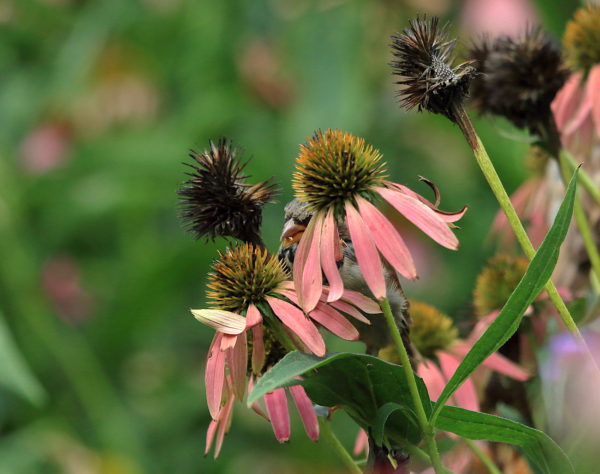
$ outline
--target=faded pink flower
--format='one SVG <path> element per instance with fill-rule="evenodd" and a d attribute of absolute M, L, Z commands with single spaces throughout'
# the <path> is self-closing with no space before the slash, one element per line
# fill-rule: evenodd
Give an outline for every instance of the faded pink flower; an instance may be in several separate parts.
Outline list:
<path fill-rule="evenodd" d="M 575 152 L 579 152 L 585 155 L 589 150 L 595 137 L 600 137 L 600 64 L 593 66 L 585 79 L 581 72 L 574 73 L 557 94 L 551 106 L 559 132 L 564 146 Z"/>
<path fill-rule="evenodd" d="M 293 183 L 297 199 L 306 203 L 313 214 L 296 250 L 293 269 L 295 286 L 302 307 L 310 312 L 321 298 L 324 273 L 329 285 L 328 302 L 336 301 L 343 294 L 344 286 L 337 264 L 341 257 L 340 222 L 344 221 L 354 248 L 357 261 L 366 283 L 376 299 L 386 299 L 386 287 L 384 275 L 384 262 L 405 278 L 416 278 L 417 274 L 412 257 L 397 228 L 374 204 L 383 200 L 442 246 L 456 251 L 459 243 L 449 226 L 464 215 L 466 208 L 456 213 L 445 213 L 405 186 L 384 180 L 384 166 L 379 152 L 365 143 L 363 139 L 338 130 L 328 130 L 324 132 L 317 131 L 314 137 L 308 139 L 308 144 L 301 147 Z"/>
<path fill-rule="evenodd" d="M 325 343 L 315 322 L 343 339 L 357 340 L 358 332 L 342 313 L 368 324 L 368 320 L 360 311 L 379 314 L 380 310 L 375 302 L 358 293 L 346 290 L 338 301 L 331 305 L 325 303 L 326 290 L 314 309 L 306 314 L 297 305 L 298 300 L 293 285 L 279 260 L 262 249 L 248 243 L 226 251 L 213 265 L 209 280 L 208 297 L 216 308 L 192 310 L 193 315 L 201 322 L 216 329 L 206 364 L 205 381 L 208 407 L 213 421 L 209 428 L 207 443 L 209 449 L 216 432 L 218 448 L 231 416 L 230 405 L 233 399 L 244 400 L 249 376 L 251 386 L 254 380 L 291 350 L 290 346 L 294 344 L 319 356 L 326 355 Z M 289 417 L 287 409 L 287 399 L 283 388 L 265 395 L 266 414 L 254 407 L 260 413 L 271 422 L 277 439 L 282 442 L 289 439 Z M 307 432 L 313 440 L 319 435 L 312 405 L 299 385 L 288 389 L 301 415 Z M 281 338 L 288 339 L 287 344 Z"/>

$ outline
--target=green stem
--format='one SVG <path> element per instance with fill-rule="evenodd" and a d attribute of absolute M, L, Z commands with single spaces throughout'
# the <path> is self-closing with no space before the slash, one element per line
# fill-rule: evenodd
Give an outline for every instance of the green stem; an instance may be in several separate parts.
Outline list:
<path fill-rule="evenodd" d="M 580 168 L 578 177 L 578 181 L 588 193 L 592 197 L 596 203 L 600 205 L 600 190 L 586 171 L 582 168 Z M 570 170 L 573 171 L 578 166 L 574 158 L 568 151 L 563 149 L 560 155 L 564 155 L 564 158 L 567 162 Z"/>
<path fill-rule="evenodd" d="M 476 160 L 515 234 L 518 241 L 526 256 L 531 260 L 535 254 L 535 250 L 519 218 L 482 142 L 478 136 L 464 108 L 461 106 L 458 112 L 458 119 L 457 123 L 472 147 Z M 545 287 L 550 299 L 557 309 L 566 328 L 574 334 L 578 340 L 583 341 L 581 334 L 569 311 L 552 281 L 548 281 Z"/>
<path fill-rule="evenodd" d="M 481 461 L 486 467 L 491 474 L 502 474 L 500 470 L 497 467 L 489 456 L 483 451 L 479 447 L 476 442 L 465 438 L 465 442 L 474 453 Z"/>
<path fill-rule="evenodd" d="M 592 270 L 596 278 L 600 278 L 600 256 L 591 230 L 584 211 L 581 200 L 581 195 L 577 192 L 574 204 L 574 216 L 582 239 L 586 250 L 590 259 Z M 561 173 L 564 182 L 568 183 L 572 175 L 572 172 L 569 165 L 568 159 L 565 153 L 560 153 L 559 158 Z"/>
<path fill-rule="evenodd" d="M 418 390 L 413 370 L 405 347 L 400 333 L 395 320 L 388 300 L 384 299 L 379 302 L 400 358 L 414 406 L 419 424 L 424 434 L 432 465 L 436 473 L 441 474 L 447 471 L 442 464 L 435 439 L 435 432 L 433 427 L 429 424 Z"/>
<path fill-rule="evenodd" d="M 326 439 L 336 453 L 348 469 L 348 473 L 362 474 L 362 470 L 357 465 L 351 456 L 341 443 L 331 428 L 331 422 L 323 418 L 319 418 L 320 431 L 321 437 Z"/>

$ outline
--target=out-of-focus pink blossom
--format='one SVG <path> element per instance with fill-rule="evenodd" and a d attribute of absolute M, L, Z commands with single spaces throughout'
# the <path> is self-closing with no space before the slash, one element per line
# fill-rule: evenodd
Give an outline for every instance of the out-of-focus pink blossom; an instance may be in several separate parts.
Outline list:
<path fill-rule="evenodd" d="M 538 22 L 537 15 L 530 0 L 467 0 L 464 4 L 462 12 L 462 21 L 465 29 L 472 35 L 486 35 L 493 37 L 504 35 L 512 36 L 516 36 L 524 31 L 527 26 Z"/>
<path fill-rule="evenodd" d="M 83 289 L 81 282 L 81 277 L 79 268 L 76 262 L 72 259 L 68 257 L 54 257 L 45 264 L 41 273 L 41 281 L 43 289 L 57 313 L 63 320 L 70 322 L 76 322 L 87 319 L 90 315 L 92 303 L 91 297 L 87 291 Z"/>
<path fill-rule="evenodd" d="M 55 121 L 43 123 L 39 125 L 28 133 L 23 140 L 20 147 L 21 161 L 23 167 L 28 173 L 38 175 L 49 171 L 63 164 L 69 157 L 71 150 L 71 128 L 65 123 Z"/>

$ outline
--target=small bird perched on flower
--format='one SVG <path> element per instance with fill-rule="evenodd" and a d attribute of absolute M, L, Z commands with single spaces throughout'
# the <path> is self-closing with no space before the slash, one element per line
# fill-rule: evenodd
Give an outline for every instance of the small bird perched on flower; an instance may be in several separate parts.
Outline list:
<path fill-rule="evenodd" d="M 313 214 L 308 208 L 306 204 L 295 198 L 285 206 L 285 219 L 279 252 L 279 257 L 292 271 L 296 251 L 300 240 Z M 345 288 L 359 292 L 368 296 L 372 295 L 359 267 L 347 227 L 342 223 L 338 223 L 341 253 L 336 257 L 339 271 Z M 411 322 L 408 310 L 407 300 L 396 273 L 387 265 L 385 271 L 387 292 L 391 307 L 409 355 L 414 358 L 415 352 L 409 337 L 409 329 Z M 371 324 L 354 322 L 360 333 L 359 340 L 366 344 L 366 353 L 376 356 L 380 349 L 393 343 L 384 319 L 379 315 L 368 315 Z"/>

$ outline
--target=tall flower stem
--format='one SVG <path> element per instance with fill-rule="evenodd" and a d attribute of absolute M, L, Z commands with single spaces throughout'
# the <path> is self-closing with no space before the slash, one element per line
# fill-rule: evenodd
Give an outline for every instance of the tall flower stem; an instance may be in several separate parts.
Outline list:
<path fill-rule="evenodd" d="M 325 438 L 330 445 L 346 466 L 349 473 L 358 474 L 362 474 L 362 470 L 357 465 L 354 460 L 338 439 L 331 427 L 331 422 L 324 418 L 319 418 L 320 432 L 322 438 Z"/>
<path fill-rule="evenodd" d="M 480 460 L 486 467 L 491 474 L 501 474 L 501 472 L 498 468 L 486 453 L 478 446 L 476 442 L 468 439 L 464 439 L 466 443 L 473 452 Z"/>
<path fill-rule="evenodd" d="M 574 204 L 574 216 L 582 239 L 586 250 L 590 259 L 592 270 L 598 280 L 600 277 L 600 255 L 587 219 L 582 205 L 580 193 L 577 193 Z M 559 161 L 563 180 L 566 184 L 571 177 L 572 173 L 566 154 L 562 151 L 559 156 Z"/>
<path fill-rule="evenodd" d="M 398 352 L 407 381 L 412 400 L 415 407 L 417 418 L 425 439 L 432 465 L 437 474 L 442 474 L 448 471 L 442 464 L 435 439 L 435 430 L 429 423 L 419 394 L 414 374 L 407 351 L 405 347 L 400 333 L 395 320 L 388 300 L 383 298 L 379 303 L 384 315 L 393 340 Z"/>
<path fill-rule="evenodd" d="M 462 104 L 457 111 L 457 123 L 473 150 L 477 162 L 515 234 L 518 241 L 526 256 L 531 260 L 535 254 L 535 250 L 523 226 L 483 144 L 476 132 Z M 574 334 L 579 340 L 583 341 L 581 334 L 569 311 L 553 283 L 548 281 L 545 288 L 552 302 L 557 309 L 566 328 Z"/>

